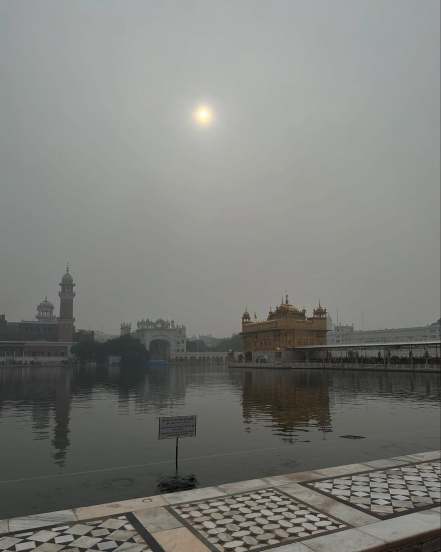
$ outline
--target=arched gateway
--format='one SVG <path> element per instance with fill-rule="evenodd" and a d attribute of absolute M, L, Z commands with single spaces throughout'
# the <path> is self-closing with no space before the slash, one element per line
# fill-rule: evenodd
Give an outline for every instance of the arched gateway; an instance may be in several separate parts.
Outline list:
<path fill-rule="evenodd" d="M 150 358 L 153 360 L 167 360 L 174 354 L 186 351 L 186 328 L 182 325 L 175 324 L 174 320 L 171 321 L 160 319 L 153 321 L 146 319 L 137 322 L 137 327 L 135 331 L 131 332 L 131 325 L 126 323 L 121 324 L 121 335 L 125 335 L 130 334 L 140 340 L 150 352 Z"/>
<path fill-rule="evenodd" d="M 158 337 L 160 338 L 151 339 L 148 347 L 150 355 L 150 360 L 170 360 L 170 351 L 171 347 L 170 340 L 166 337 Z"/>

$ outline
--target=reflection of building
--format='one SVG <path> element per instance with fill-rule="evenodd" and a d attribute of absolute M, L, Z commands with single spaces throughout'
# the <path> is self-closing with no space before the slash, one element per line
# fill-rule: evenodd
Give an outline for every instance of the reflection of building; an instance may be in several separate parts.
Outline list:
<path fill-rule="evenodd" d="M 137 322 L 137 327 L 135 331 L 131 332 L 131 325 L 126 323 L 121 324 L 121 335 L 132 335 L 141 341 L 149 351 L 151 359 L 165 359 L 176 353 L 182 353 L 186 351 L 186 329 L 184 325 L 176 324 L 174 320 L 171 321 L 160 319 L 153 321 L 146 319 Z"/>
<path fill-rule="evenodd" d="M 328 381 L 319 373 L 294 372 L 284 373 L 270 371 L 250 370 L 245 372 L 243 382 L 243 415 L 246 423 L 250 423 L 255 419 L 262 419 L 262 415 L 266 414 L 271 417 L 273 424 L 278 428 L 282 435 L 289 437 L 298 430 L 305 431 L 305 426 L 314 426 L 323 431 L 330 431 L 331 427 Z"/>
<path fill-rule="evenodd" d="M 439 320 L 429 325 L 423 326 L 361 331 L 363 330 L 354 330 L 354 325 L 336 325 L 328 334 L 328 343 L 332 344 L 369 343 L 411 342 L 412 341 L 433 341 L 441 339 L 441 318 Z"/>
<path fill-rule="evenodd" d="M 289 303 L 287 294 L 285 299 L 273 312 L 271 308 L 266 321 L 261 321 L 252 321 L 247 309 L 242 315 L 242 336 L 244 343 L 244 351 L 249 356 L 257 352 L 267 352 L 282 351 L 294 346 L 326 344 L 327 322 L 327 310 L 320 305 L 313 311 L 313 317 L 307 317 L 305 308 L 301 310 Z"/>
<path fill-rule="evenodd" d="M 71 374 L 66 372 L 56 382 L 55 393 L 54 416 L 54 425 L 52 443 L 54 450 L 53 457 L 55 463 L 61 467 L 65 466 L 66 457 L 70 442 L 69 435 L 70 431 L 69 427 L 70 421 L 71 399 Z"/>
<path fill-rule="evenodd" d="M 25 366 L 20 366 L 0 370 L 0 418 L 2 413 L 2 407 L 6 405 L 10 408 L 14 408 L 22 414 L 28 409 L 32 417 L 32 433 L 36 435 L 39 440 L 48 440 L 52 434 L 51 444 L 53 448 L 52 457 L 57 465 L 64 467 L 70 444 L 69 435 L 69 426 L 72 394 L 71 389 L 71 372 L 67 370 L 61 370 L 53 366 L 45 366 L 37 369 Z M 84 389 L 82 391 L 84 397 Z"/>
<path fill-rule="evenodd" d="M 46 297 L 37 307 L 36 321 L 8 322 L 4 314 L 0 315 L 0 360 L 9 359 L 22 361 L 39 359 L 50 360 L 59 359 L 67 356 L 74 338 L 73 300 L 75 296 L 73 279 L 67 267 L 60 283 L 60 309 L 58 319 L 54 315 L 54 306 Z"/>

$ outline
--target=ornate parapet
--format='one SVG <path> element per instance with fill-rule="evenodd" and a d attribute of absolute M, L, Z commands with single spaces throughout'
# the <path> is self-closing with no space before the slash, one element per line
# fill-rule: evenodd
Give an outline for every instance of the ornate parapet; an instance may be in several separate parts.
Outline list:
<path fill-rule="evenodd" d="M 174 330 L 178 329 L 185 330 L 185 326 L 176 324 L 174 320 L 171 321 L 160 318 L 155 321 L 146 318 L 141 320 L 137 322 L 137 329 L 141 330 L 150 329 Z"/>

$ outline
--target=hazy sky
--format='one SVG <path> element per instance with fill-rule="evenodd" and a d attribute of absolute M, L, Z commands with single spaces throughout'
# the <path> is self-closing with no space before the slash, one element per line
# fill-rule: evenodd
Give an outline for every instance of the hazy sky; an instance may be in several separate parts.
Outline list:
<path fill-rule="evenodd" d="M 238 331 L 244 305 L 262 317 L 287 289 L 294 304 L 310 308 L 320 299 L 333 315 L 359 326 L 363 315 L 365 329 L 428 323 L 440 316 L 439 234 L 440 118 L 439 0 L 183 0 L 0 0 L 0 309 L 9 320 L 33 318 L 36 304 L 46 295 L 58 306 L 57 285 L 68 260 L 77 283 L 76 326 L 118 332 L 120 321 L 165 316 L 186 324 L 190 333 L 209 332 L 221 336 Z M 201 101 L 210 103 L 216 111 L 216 125 L 201 130 L 192 123 L 190 112 Z"/>

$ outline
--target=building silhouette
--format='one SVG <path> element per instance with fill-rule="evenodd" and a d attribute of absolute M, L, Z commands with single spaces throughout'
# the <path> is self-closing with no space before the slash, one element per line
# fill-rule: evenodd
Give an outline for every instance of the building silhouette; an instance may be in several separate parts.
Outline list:
<path fill-rule="evenodd" d="M 75 331 L 73 311 L 74 312 L 75 284 L 68 265 L 61 281 L 59 295 L 60 300 L 59 317 L 54 316 L 54 305 L 45 297 L 43 301 L 38 304 L 35 320 L 24 320 L 17 322 L 8 321 L 5 314 L 0 314 L 0 364 L 11 362 L 30 362 L 38 360 L 50 361 L 59 360 L 68 356 L 74 339 Z"/>

